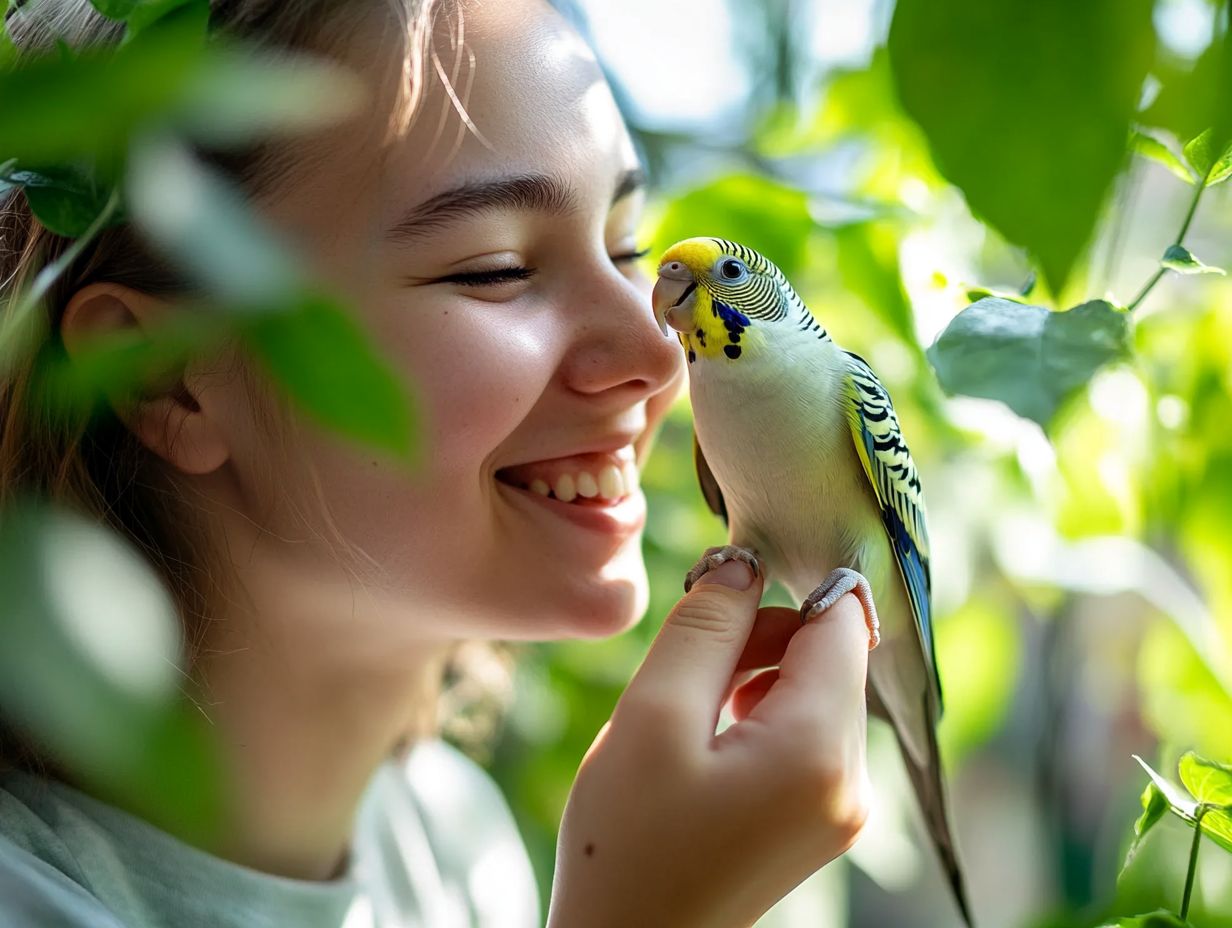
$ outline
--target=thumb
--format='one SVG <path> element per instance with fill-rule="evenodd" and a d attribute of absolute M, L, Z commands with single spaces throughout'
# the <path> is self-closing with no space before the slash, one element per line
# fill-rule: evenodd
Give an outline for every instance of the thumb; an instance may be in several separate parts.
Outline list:
<path fill-rule="evenodd" d="M 717 717 L 755 620 L 763 586 L 762 572 L 739 560 L 728 560 L 703 575 L 669 613 L 649 652 L 621 700 L 626 713 L 637 712 L 640 706 L 661 714 L 666 709 L 672 717 L 708 737 L 713 735 Z"/>

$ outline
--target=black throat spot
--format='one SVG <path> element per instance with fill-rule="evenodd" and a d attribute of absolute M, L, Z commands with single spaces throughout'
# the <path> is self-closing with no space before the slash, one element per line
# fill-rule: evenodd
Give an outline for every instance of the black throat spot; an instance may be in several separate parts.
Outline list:
<path fill-rule="evenodd" d="M 740 358 L 742 351 L 741 346 L 734 344 L 729 344 L 724 347 L 724 354 L 730 359 L 734 360 Z"/>

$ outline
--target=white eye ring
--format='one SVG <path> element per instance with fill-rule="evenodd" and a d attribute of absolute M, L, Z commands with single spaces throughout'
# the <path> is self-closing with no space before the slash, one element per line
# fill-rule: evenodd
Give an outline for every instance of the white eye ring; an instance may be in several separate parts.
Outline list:
<path fill-rule="evenodd" d="M 734 281 L 742 279 L 748 273 L 747 268 L 742 262 L 735 258 L 727 257 L 720 260 L 716 269 L 720 278 L 729 281 Z"/>

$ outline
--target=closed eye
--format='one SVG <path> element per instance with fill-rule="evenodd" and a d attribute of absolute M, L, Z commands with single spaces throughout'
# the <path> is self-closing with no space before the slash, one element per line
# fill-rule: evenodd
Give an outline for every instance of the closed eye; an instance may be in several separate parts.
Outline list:
<path fill-rule="evenodd" d="M 536 269 L 519 266 L 512 266 L 481 271 L 461 272 L 432 279 L 431 283 L 449 283 L 467 286 L 492 286 L 514 281 L 521 281 L 531 279 L 536 273 Z"/>

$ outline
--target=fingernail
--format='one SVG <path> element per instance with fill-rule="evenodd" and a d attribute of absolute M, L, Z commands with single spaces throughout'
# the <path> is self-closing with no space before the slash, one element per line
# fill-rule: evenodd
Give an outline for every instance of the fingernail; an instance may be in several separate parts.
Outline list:
<path fill-rule="evenodd" d="M 746 590 L 751 586 L 753 579 L 753 573 L 748 564 L 740 560 L 729 560 L 703 575 L 699 580 L 697 585 L 710 584 L 716 584 L 738 590 Z"/>

